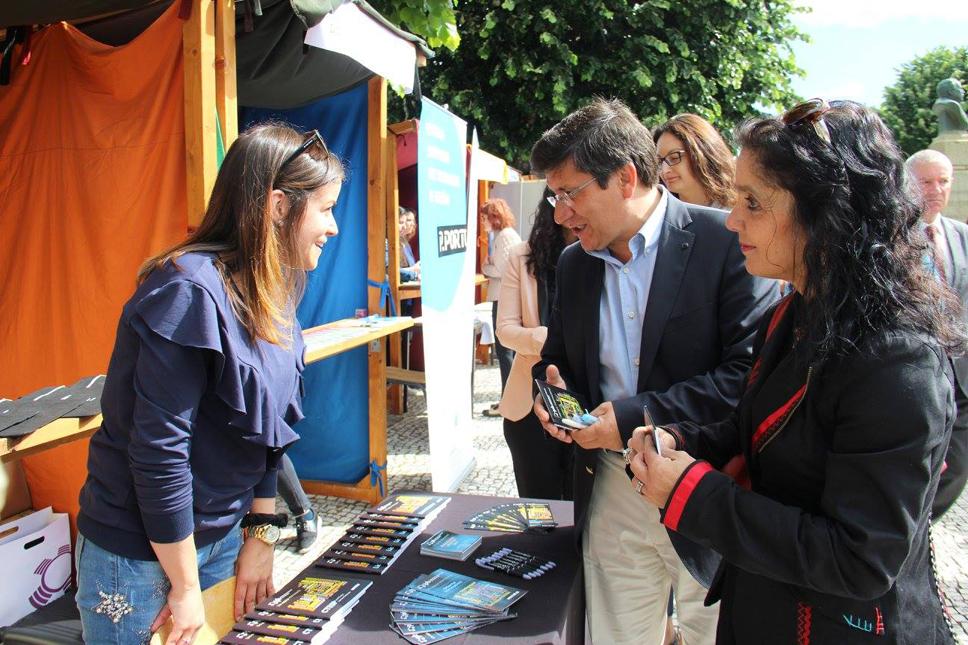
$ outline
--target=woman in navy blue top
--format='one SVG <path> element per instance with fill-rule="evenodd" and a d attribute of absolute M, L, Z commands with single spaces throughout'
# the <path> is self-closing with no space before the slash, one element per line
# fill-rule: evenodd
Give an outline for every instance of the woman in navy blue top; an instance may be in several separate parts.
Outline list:
<path fill-rule="evenodd" d="M 186 240 L 145 263 L 139 275 L 139 286 L 122 311 L 102 401 L 104 424 L 91 440 L 87 480 L 80 494 L 77 597 L 86 643 L 142 643 L 171 616 L 173 627 L 168 644 L 190 644 L 204 620 L 201 590 L 237 574 L 236 616 L 272 593 L 273 519 L 277 464 L 285 449 L 299 437 L 291 428 L 301 417 L 303 342 L 294 311 L 308 271 L 314 269 L 327 238 L 338 234 L 333 212 L 344 175 L 340 161 L 328 151 L 318 133 L 303 136 L 286 126 L 258 126 L 241 135 L 226 154 L 201 226 Z"/>

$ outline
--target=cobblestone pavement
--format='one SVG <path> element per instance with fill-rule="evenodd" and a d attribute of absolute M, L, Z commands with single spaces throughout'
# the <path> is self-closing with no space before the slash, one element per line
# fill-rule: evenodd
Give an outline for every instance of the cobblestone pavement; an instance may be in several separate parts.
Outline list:
<path fill-rule="evenodd" d="M 481 411 L 491 403 L 498 400 L 499 377 L 497 368 L 478 365 L 475 375 L 475 392 L 473 406 L 473 439 L 477 460 L 476 467 L 461 485 L 458 492 L 462 493 L 501 496 L 517 496 L 509 452 L 503 438 L 501 419 L 481 416 Z M 964 495 L 959 501 L 933 528 L 937 573 L 949 605 L 952 626 L 958 644 L 968 645 L 968 531 L 968 495 Z M 388 420 L 388 475 L 390 492 L 401 490 L 431 490 L 429 447 L 426 410 L 422 391 L 411 389 L 409 395 L 409 411 L 401 416 L 391 415 Z M 275 551 L 275 580 L 277 588 L 308 566 L 346 530 L 354 517 L 368 506 L 364 503 L 323 496 L 310 496 L 322 519 L 322 534 L 310 552 L 301 555 L 283 543 Z M 277 502 L 280 511 L 286 511 L 280 498 Z"/>

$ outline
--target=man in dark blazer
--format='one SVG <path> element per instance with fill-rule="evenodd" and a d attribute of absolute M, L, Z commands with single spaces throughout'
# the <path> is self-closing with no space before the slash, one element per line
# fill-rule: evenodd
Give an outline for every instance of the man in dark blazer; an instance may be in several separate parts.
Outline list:
<path fill-rule="evenodd" d="M 534 409 L 549 435 L 577 445 L 575 467 L 576 526 L 581 530 L 589 630 L 594 642 L 662 644 L 670 589 L 674 588 L 684 641 L 694 645 L 713 642 L 718 607 L 704 607 L 705 589 L 719 558 L 661 526 L 656 508 L 648 506 L 629 481 L 621 452 L 635 427 L 643 425 L 643 404 L 658 425 L 682 419 L 711 422 L 725 418 L 738 402 L 751 361 L 751 347 L 757 322 L 779 294 L 776 283 L 749 276 L 735 235 L 725 228 L 723 211 L 686 205 L 657 185 L 657 155 L 649 132 L 621 101 L 596 100 L 546 132 L 532 150 L 532 169 L 545 175 L 554 196 L 556 222 L 573 230 L 580 241 L 564 250 L 557 268 L 557 295 L 541 360 L 532 375 L 575 391 L 587 400 L 599 422 L 567 434 L 551 425 L 538 397 Z"/>
<path fill-rule="evenodd" d="M 968 301 L 968 226 L 962 222 L 942 215 L 949 201 L 953 176 L 952 162 L 943 153 L 933 150 L 922 150 L 911 156 L 905 164 L 923 204 L 922 220 L 933 251 L 927 261 L 938 279 L 947 283 L 958 296 L 963 306 L 962 316 L 968 325 L 968 313 L 964 310 Z M 955 391 L 957 414 L 937 492 L 932 508 L 932 517 L 937 519 L 952 506 L 962 492 L 968 479 L 968 356 L 959 356 L 952 360 L 956 380 Z"/>

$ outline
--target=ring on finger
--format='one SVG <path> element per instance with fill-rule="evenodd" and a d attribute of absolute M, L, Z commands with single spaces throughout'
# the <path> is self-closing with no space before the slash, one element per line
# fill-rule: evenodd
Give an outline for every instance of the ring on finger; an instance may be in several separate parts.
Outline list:
<path fill-rule="evenodd" d="M 635 492 L 640 495 L 644 495 L 643 488 L 644 490 L 644 482 L 636 478 L 635 480 L 634 488 Z"/>

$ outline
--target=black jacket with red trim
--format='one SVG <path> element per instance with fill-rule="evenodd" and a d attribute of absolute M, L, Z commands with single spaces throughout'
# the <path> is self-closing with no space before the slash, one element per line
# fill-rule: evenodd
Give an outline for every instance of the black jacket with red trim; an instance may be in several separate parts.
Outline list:
<path fill-rule="evenodd" d="M 780 301 L 759 331 L 756 356 L 744 396 L 733 416 L 716 425 L 677 424 L 674 429 L 685 450 L 699 459 L 679 479 L 662 514 L 666 526 L 724 556 L 707 601 L 722 600 L 717 643 L 899 643 L 923 645 L 954 642 L 944 617 L 933 572 L 928 534 L 930 510 L 954 417 L 953 376 L 942 350 L 934 343 L 904 331 L 883 332 L 846 357 L 812 369 L 807 348 L 791 349 L 794 311 L 801 298 L 795 294 Z M 718 470 L 740 452 L 745 457 L 749 490 Z"/>

